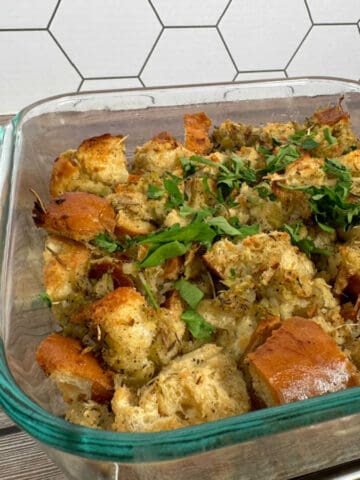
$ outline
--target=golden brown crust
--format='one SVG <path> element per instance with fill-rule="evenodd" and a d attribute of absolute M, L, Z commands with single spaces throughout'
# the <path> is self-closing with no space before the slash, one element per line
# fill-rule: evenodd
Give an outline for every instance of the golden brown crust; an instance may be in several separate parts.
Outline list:
<path fill-rule="evenodd" d="M 89 241 L 101 233 L 113 233 L 115 226 L 115 213 L 112 207 L 108 201 L 102 198 L 92 194 L 81 192 L 68 192 L 50 201 L 44 212 L 40 204 L 36 201 L 33 211 L 33 218 L 36 226 L 44 228 L 50 233 L 61 235 L 75 240 L 84 241 Z"/>
<path fill-rule="evenodd" d="M 333 126 L 341 120 L 349 121 L 349 116 L 348 112 L 345 112 L 341 106 L 342 105 L 337 105 L 314 113 L 314 118 L 321 124 Z"/>
<path fill-rule="evenodd" d="M 256 327 L 251 337 L 248 345 L 246 349 L 245 354 L 246 355 L 254 351 L 266 341 L 271 335 L 273 331 L 281 326 L 282 324 L 281 320 L 279 316 L 270 316 L 261 320 Z"/>
<path fill-rule="evenodd" d="M 39 346 L 36 353 L 36 359 L 39 365 L 47 375 L 52 375 L 56 374 L 58 378 L 62 374 L 84 380 L 91 382 L 91 399 L 98 402 L 103 402 L 112 398 L 114 388 L 112 371 L 103 370 L 98 361 L 91 353 L 85 353 L 83 347 L 79 341 L 75 339 L 54 333 L 43 340 Z"/>
<path fill-rule="evenodd" d="M 184 114 L 185 140 L 185 148 L 197 154 L 202 155 L 207 155 L 210 151 L 212 147 L 212 144 L 209 137 L 209 130 L 211 126 L 211 121 L 207 115 L 203 111 L 198 113 L 190 114 Z"/>
<path fill-rule="evenodd" d="M 127 163 L 125 155 L 125 147 L 124 142 L 125 138 L 121 135 L 115 136 L 108 134 L 85 139 L 77 149 L 65 152 L 55 161 L 51 175 L 50 186 L 50 192 L 51 196 L 56 197 L 67 191 L 82 191 L 97 194 L 102 196 L 111 193 L 112 189 L 116 184 L 126 182 L 128 178 Z"/>
<path fill-rule="evenodd" d="M 359 385 L 359 374 L 354 366 L 336 344 L 333 338 L 326 334 L 318 324 L 311 320 L 298 317 L 294 317 L 284 322 L 281 328 L 275 330 L 265 343 L 248 355 L 246 360 L 249 365 L 253 380 L 257 378 L 257 384 L 263 385 L 263 390 L 270 392 L 271 400 L 263 398 L 267 404 L 278 405 L 329 393 Z M 257 394 L 262 394 L 257 387 Z"/>

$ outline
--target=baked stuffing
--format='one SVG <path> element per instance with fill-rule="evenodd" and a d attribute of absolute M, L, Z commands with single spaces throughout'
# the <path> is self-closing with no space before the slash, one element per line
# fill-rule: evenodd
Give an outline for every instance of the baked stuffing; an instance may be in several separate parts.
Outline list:
<path fill-rule="evenodd" d="M 184 115 L 185 144 L 163 131 L 138 148 L 130 162 L 125 156 L 126 136 L 108 134 L 84 140 L 77 150 L 66 151 L 55 161 L 51 175 L 49 203 L 37 198 L 33 213 L 35 225 L 48 231 L 44 252 L 44 297 L 58 321 L 61 331 L 44 339 L 37 350 L 37 360 L 44 373 L 57 383 L 67 405 L 67 420 L 89 427 L 128 432 L 169 430 L 242 414 L 254 409 L 297 401 L 359 385 L 360 349 L 359 307 L 360 281 L 360 143 L 341 104 L 317 111 L 302 123 L 292 122 L 251 126 L 227 120 L 211 131 L 211 121 L 203 111 Z"/>

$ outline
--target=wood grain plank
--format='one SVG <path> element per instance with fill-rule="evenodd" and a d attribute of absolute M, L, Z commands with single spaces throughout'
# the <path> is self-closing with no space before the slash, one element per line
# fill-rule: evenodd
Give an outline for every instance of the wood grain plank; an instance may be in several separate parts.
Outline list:
<path fill-rule="evenodd" d="M 47 480 L 66 480 L 65 476 L 53 463 L 41 449 L 39 445 L 24 432 L 20 432 L 15 434 L 0 437 L 0 476 L 1 480 L 32 480 L 36 479 Z"/>

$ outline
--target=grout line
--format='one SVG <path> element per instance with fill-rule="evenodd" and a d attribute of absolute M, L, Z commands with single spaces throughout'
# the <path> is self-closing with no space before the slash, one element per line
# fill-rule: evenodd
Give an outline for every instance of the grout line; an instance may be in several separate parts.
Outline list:
<path fill-rule="evenodd" d="M 355 26 L 358 24 L 355 22 L 338 22 L 340 23 L 335 22 L 331 23 L 321 22 L 317 22 L 319 23 L 313 23 L 313 26 Z"/>
<path fill-rule="evenodd" d="M 148 0 L 148 2 L 150 5 L 156 16 L 160 23 L 163 28 L 164 26 L 164 25 L 159 14 L 156 9 L 151 0 Z"/>
<path fill-rule="evenodd" d="M 236 73 L 260 73 L 277 72 L 284 72 L 284 69 L 269 69 L 263 70 L 259 69 L 257 70 L 240 70 Z"/>
<path fill-rule="evenodd" d="M 16 425 L 11 425 L 11 426 L 0 429 L 0 437 L 10 435 L 21 432 L 21 429 Z"/>
<path fill-rule="evenodd" d="M 132 75 L 128 76 L 113 76 L 95 77 L 84 77 L 84 80 L 104 80 L 121 79 L 128 79 L 139 78 L 136 76 Z"/>
<path fill-rule="evenodd" d="M 43 28 L 10 28 L 0 29 L 0 32 L 9 32 L 34 31 L 47 31 L 47 28 L 45 27 Z"/>
<path fill-rule="evenodd" d="M 217 22 L 216 25 L 218 27 L 225 14 L 229 8 L 231 3 L 232 3 L 232 0 L 229 0 L 229 1 L 220 17 Z"/>
<path fill-rule="evenodd" d="M 137 77 L 143 87 L 146 87 L 145 83 L 143 81 L 139 75 L 138 77 Z"/>
<path fill-rule="evenodd" d="M 195 29 L 204 28 L 216 28 L 216 24 L 211 24 L 213 25 L 168 25 L 164 28 L 169 29 L 188 29 L 197 28 Z"/>
<path fill-rule="evenodd" d="M 48 29 L 49 29 L 54 18 L 56 14 L 58 9 L 61 2 L 61 0 L 58 0 L 58 1 L 52 14 L 48 23 L 47 28 Z"/>
<path fill-rule="evenodd" d="M 238 73 L 238 69 L 230 50 L 226 43 L 224 38 L 218 26 L 217 25 L 216 29 L 218 33 L 219 37 L 220 37 L 227 52 L 232 62 L 236 72 Z"/>
<path fill-rule="evenodd" d="M 159 33 L 150 51 L 145 59 L 145 60 L 137 76 L 138 76 L 140 80 L 140 77 L 149 59 L 153 52 L 161 37 L 163 32 L 164 32 L 165 28 L 163 27 Z"/>
<path fill-rule="evenodd" d="M 52 30 L 48 30 L 49 35 L 50 35 L 56 44 L 68 61 L 73 67 L 80 77 L 80 79 L 83 79 L 84 77 L 74 63 L 67 54 L 54 35 L 51 31 Z"/>
<path fill-rule="evenodd" d="M 312 24 L 314 24 L 313 18 L 312 17 L 310 8 L 307 2 L 307 0 L 304 0 L 305 5 L 308 13 L 308 15 Z"/>
<path fill-rule="evenodd" d="M 282 71 L 284 72 L 286 78 L 289 78 L 289 76 L 286 69 Z"/>
<path fill-rule="evenodd" d="M 82 78 L 78 87 L 77 92 L 80 92 L 80 90 L 84 82 L 84 79 Z"/>
<path fill-rule="evenodd" d="M 298 46 L 293 54 L 290 58 L 288 62 L 285 66 L 284 71 L 288 68 L 290 64 L 300 49 L 306 39 L 311 31 L 313 27 L 313 25 L 311 25 L 311 26 Z"/>

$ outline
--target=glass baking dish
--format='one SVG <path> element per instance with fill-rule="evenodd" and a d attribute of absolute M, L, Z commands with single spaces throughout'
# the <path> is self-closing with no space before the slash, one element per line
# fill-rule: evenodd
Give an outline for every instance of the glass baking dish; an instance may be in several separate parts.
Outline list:
<path fill-rule="evenodd" d="M 106 133 L 130 135 L 127 141 L 128 159 L 135 147 L 165 129 L 181 140 L 183 113 L 205 110 L 215 125 L 228 118 L 240 122 L 258 124 L 273 121 L 301 120 L 317 108 L 336 102 L 344 95 L 343 106 L 350 113 L 354 129 L 360 135 L 360 84 L 346 80 L 325 78 L 297 78 L 299 79 L 150 89 L 77 93 L 43 100 L 21 111 L 0 133 L 1 154 L 0 161 L 1 221 L 0 251 L 1 273 L 0 296 L 0 405 L 17 424 L 40 442 L 49 455 L 71 479 L 198 479 L 219 479 L 290 478 L 360 458 L 360 387 L 279 407 L 265 409 L 192 427 L 157 433 L 121 433 L 95 430 L 71 424 L 61 418 L 64 406 L 54 386 L 43 375 L 34 359 L 35 350 L 42 339 L 57 328 L 56 322 L 37 296 L 42 290 L 42 254 L 44 234 L 33 227 L 31 211 L 34 199 L 28 188 L 35 188 L 43 199 L 48 199 L 48 182 L 53 161 L 60 152 L 78 146 L 84 138 Z"/>

